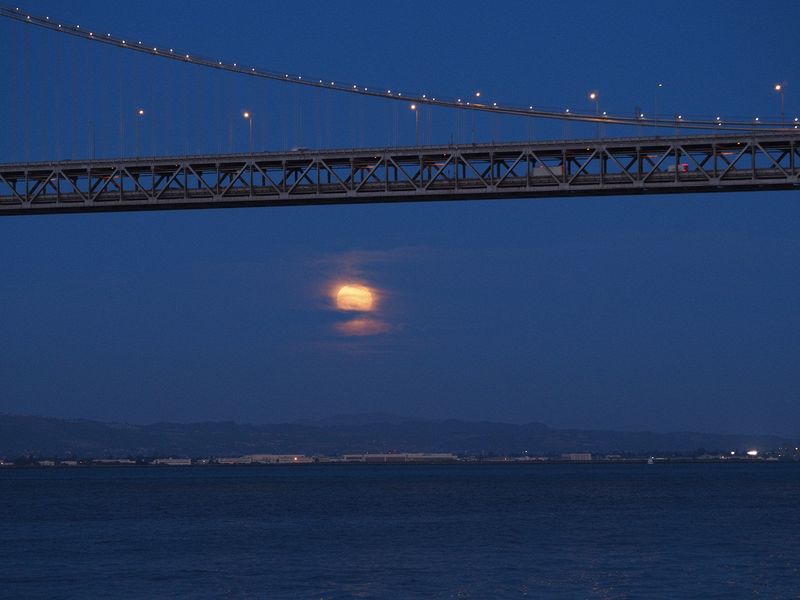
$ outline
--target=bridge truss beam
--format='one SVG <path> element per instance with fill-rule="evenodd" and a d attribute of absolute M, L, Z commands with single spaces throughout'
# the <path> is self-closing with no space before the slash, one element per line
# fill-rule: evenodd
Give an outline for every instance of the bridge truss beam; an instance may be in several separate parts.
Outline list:
<path fill-rule="evenodd" d="M 270 152 L 241 155 L 194 156 L 0 165 L 0 215 L 254 206 L 272 206 L 607 195 L 791 189 L 800 188 L 800 136 L 791 133 L 745 136 L 701 136 L 600 140 L 315 151 Z"/>

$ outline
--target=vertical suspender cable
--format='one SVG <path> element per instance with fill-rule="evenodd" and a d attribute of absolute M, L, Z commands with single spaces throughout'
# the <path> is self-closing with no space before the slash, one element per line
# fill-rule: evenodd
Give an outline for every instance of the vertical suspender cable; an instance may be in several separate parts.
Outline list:
<path fill-rule="evenodd" d="M 393 136 L 392 145 L 395 147 L 399 146 L 399 122 L 398 107 L 396 103 L 393 106 Z"/>
<path fill-rule="evenodd" d="M 172 119 L 172 86 L 174 80 L 170 73 L 173 68 L 173 63 L 168 63 L 163 70 L 160 79 L 162 115 L 160 115 L 161 126 L 159 129 L 159 140 L 158 145 L 160 154 L 166 155 L 170 153 L 170 149 L 171 131 L 173 126 Z"/>
<path fill-rule="evenodd" d="M 70 89 L 69 96 L 69 111 L 71 116 L 70 121 L 71 130 L 70 133 L 70 160 L 76 160 L 78 153 L 78 122 L 77 99 L 77 71 L 76 44 L 71 38 L 67 38 L 67 52 L 68 72 L 67 76 L 69 81 L 68 84 Z"/>
<path fill-rule="evenodd" d="M 223 136 L 221 115 L 222 115 L 220 96 L 220 90 L 222 75 L 221 73 L 220 76 L 212 77 L 213 104 L 212 111 L 212 119 L 215 139 L 214 143 L 217 149 L 217 153 L 222 153 L 222 144 Z"/>
<path fill-rule="evenodd" d="M 155 139 L 155 124 L 157 120 L 163 120 L 163 106 L 156 108 L 155 99 L 155 87 L 153 83 L 155 78 L 156 70 L 159 65 L 154 64 L 147 70 L 147 81 L 149 116 L 146 115 L 146 129 L 148 133 L 150 152 L 150 156 L 155 156 L 156 152 Z"/>
<path fill-rule="evenodd" d="M 183 141 L 183 155 L 189 155 L 191 146 L 190 131 L 189 98 L 189 66 L 182 68 L 181 76 L 181 91 L 180 89 L 182 110 L 181 111 L 181 137 Z"/>
<path fill-rule="evenodd" d="M 429 107 L 426 111 L 427 128 L 427 134 L 425 138 L 425 143 L 432 146 L 432 119 L 433 107 Z"/>
<path fill-rule="evenodd" d="M 280 105 L 284 107 L 284 112 L 279 116 L 282 127 L 282 135 L 283 149 L 285 152 L 288 148 L 288 130 L 289 126 L 288 121 L 288 110 L 285 108 L 288 103 L 288 99 L 289 89 L 284 87 L 280 91 L 281 98 Z"/>
<path fill-rule="evenodd" d="M 264 115 L 261 119 L 261 125 L 264 137 L 263 149 L 266 153 L 269 149 L 269 98 L 269 94 L 267 93 L 269 89 L 269 82 L 266 81 L 263 83 L 264 87 L 264 104 L 262 108 Z"/>
<path fill-rule="evenodd" d="M 320 116 L 321 112 L 321 100 L 322 90 L 318 87 L 315 92 L 315 119 L 314 128 L 316 132 L 316 148 L 317 150 L 321 149 L 322 143 L 321 120 Z"/>
<path fill-rule="evenodd" d="M 51 96 L 55 97 L 61 89 L 63 79 L 62 74 L 63 70 L 62 59 L 64 41 L 63 36 L 57 36 L 56 42 L 56 51 L 54 75 L 51 85 L 52 92 Z M 55 154 L 57 162 L 62 160 L 61 143 L 63 133 L 62 130 L 62 119 L 60 118 L 63 113 L 63 107 L 54 103 L 47 103 L 57 106 L 57 113 L 55 116 L 54 126 L 55 144 Z"/>
<path fill-rule="evenodd" d="M 10 45 L 11 51 L 10 55 L 11 61 L 10 67 L 11 73 L 11 77 L 10 81 L 12 93 L 6 96 L 10 105 L 9 118 L 10 116 L 9 156 L 12 161 L 18 161 L 18 153 L 19 141 L 18 136 L 19 126 L 18 103 L 19 93 L 17 76 L 18 74 L 18 44 L 17 27 L 11 27 L 11 34 Z"/>
<path fill-rule="evenodd" d="M 302 134 L 302 101 L 299 88 L 295 87 L 293 91 L 294 117 L 294 147 L 300 147 L 303 145 Z"/>
<path fill-rule="evenodd" d="M 118 101 L 119 125 L 119 138 L 120 156 L 124 158 L 125 157 L 124 130 L 124 113 L 125 91 L 123 81 L 127 75 L 126 70 L 127 72 L 130 62 L 125 54 L 125 59 L 123 63 L 123 68 L 117 70 L 118 76 L 118 88 L 119 92 Z"/>
<path fill-rule="evenodd" d="M 50 84 L 50 74 L 47 68 L 42 69 L 38 68 L 42 63 L 38 58 L 40 52 L 48 57 L 48 65 L 53 55 L 45 50 L 47 40 L 37 41 L 38 31 L 35 32 L 31 46 L 31 62 L 33 66 L 32 79 L 32 110 L 34 122 L 34 155 L 53 156 L 50 147 L 50 135 L 49 127 L 51 107 L 48 103 L 42 101 L 45 97 Z"/>
<path fill-rule="evenodd" d="M 31 132 L 30 121 L 30 88 L 29 65 L 29 30 L 26 26 L 23 31 L 23 110 L 24 114 L 23 118 L 24 154 L 24 158 L 26 162 L 30 162 L 30 136 Z"/>

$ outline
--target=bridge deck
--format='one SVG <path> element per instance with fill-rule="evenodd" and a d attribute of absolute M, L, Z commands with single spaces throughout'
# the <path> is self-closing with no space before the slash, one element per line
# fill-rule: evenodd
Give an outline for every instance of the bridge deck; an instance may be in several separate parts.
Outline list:
<path fill-rule="evenodd" d="M 795 131 L 766 134 L 612 139 L 317 151 L 267 152 L 254 154 L 93 160 L 0 165 L 0 215 L 193 208 L 300 205 L 573 196 L 758 190 L 763 189 L 797 189 L 800 183 L 800 135 Z"/>

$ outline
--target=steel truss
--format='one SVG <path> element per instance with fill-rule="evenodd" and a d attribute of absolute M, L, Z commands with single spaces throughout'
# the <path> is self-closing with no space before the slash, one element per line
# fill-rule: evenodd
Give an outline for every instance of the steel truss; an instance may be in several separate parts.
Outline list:
<path fill-rule="evenodd" d="M 193 208 L 303 205 L 574 196 L 793 189 L 800 187 L 800 136 L 790 133 L 737 136 L 650 138 L 368 149 L 129 159 L 0 165 L 0 215 Z"/>

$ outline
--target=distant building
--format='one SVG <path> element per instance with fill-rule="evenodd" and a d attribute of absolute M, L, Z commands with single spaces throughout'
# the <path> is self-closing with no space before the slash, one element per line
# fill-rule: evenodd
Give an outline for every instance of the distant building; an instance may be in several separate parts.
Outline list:
<path fill-rule="evenodd" d="M 566 453 L 561 455 L 562 459 L 572 461 L 592 461 L 592 453 Z"/>
<path fill-rule="evenodd" d="M 255 454 L 236 457 L 223 457 L 216 460 L 217 464 L 306 464 L 315 462 L 313 458 L 302 454 Z"/>
<path fill-rule="evenodd" d="M 250 460 L 243 457 L 222 457 L 216 459 L 216 463 L 222 465 L 245 464 L 250 464 L 251 462 Z"/>
<path fill-rule="evenodd" d="M 279 454 L 256 454 L 243 456 L 244 459 L 250 459 L 250 463 L 265 464 L 306 464 L 314 462 L 314 458 L 300 454 L 291 454 L 287 455 Z"/>
<path fill-rule="evenodd" d="M 155 459 L 152 464 L 157 465 L 180 466 L 190 466 L 192 463 L 191 459 L 185 458 L 161 458 L 159 459 Z"/>
<path fill-rule="evenodd" d="M 363 453 L 359 454 L 345 454 L 343 458 L 345 462 L 378 463 L 410 463 L 451 462 L 457 461 L 458 457 L 454 454 L 448 453 L 378 453 L 374 454 L 368 453 Z"/>

